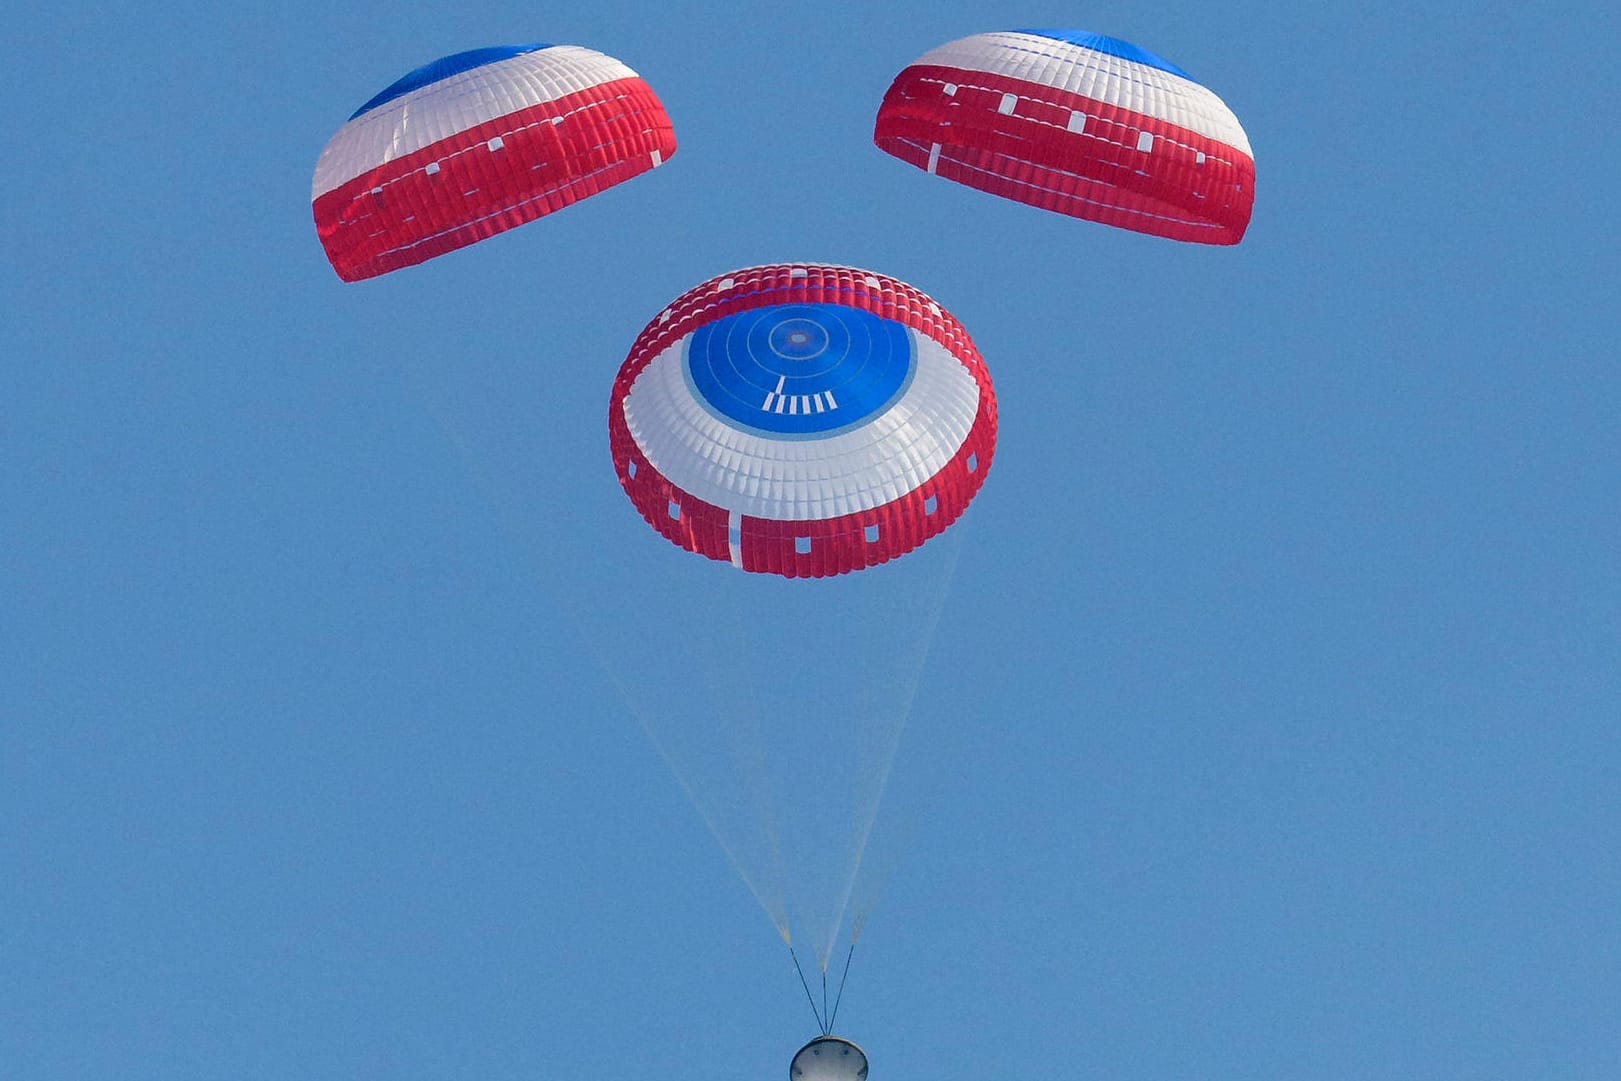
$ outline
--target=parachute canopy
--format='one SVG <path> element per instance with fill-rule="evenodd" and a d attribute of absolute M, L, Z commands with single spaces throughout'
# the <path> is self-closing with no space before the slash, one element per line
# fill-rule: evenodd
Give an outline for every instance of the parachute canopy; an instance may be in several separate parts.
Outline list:
<path fill-rule="evenodd" d="M 581 46 L 532 44 L 479 49 L 444 57 L 407 74 L 369 100 L 333 135 L 318 159 L 312 183 L 313 214 L 318 235 L 335 270 L 346 281 L 361 280 L 424 261 L 545 215 L 661 164 L 676 151 L 670 120 L 655 93 L 633 70 L 613 58 Z"/>
<path fill-rule="evenodd" d="M 1177 240 L 1236 245 L 1247 228 L 1253 207 L 1255 166 L 1248 139 L 1233 112 L 1212 92 L 1176 66 L 1132 44 L 1102 35 L 1063 30 L 1025 30 L 972 35 L 935 48 L 901 71 L 882 100 L 873 138 L 880 149 L 917 167 L 977 189 L 1067 215 Z"/>
<path fill-rule="evenodd" d="M 929 297 L 903 282 L 864 270 L 811 264 L 754 266 L 709 280 L 678 298 L 640 332 L 614 383 L 609 413 L 610 446 L 620 483 L 648 524 L 681 547 L 747 570 L 795 577 L 830 576 L 875 565 L 907 553 L 953 524 L 977 492 L 991 464 L 996 434 L 996 407 L 990 379 L 978 352 L 960 324 Z"/>

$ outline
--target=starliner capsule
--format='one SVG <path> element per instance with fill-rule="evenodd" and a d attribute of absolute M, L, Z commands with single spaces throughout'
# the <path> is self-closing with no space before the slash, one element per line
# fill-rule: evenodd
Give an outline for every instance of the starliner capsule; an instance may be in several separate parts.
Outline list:
<path fill-rule="evenodd" d="M 868 1075 L 868 1062 L 862 1049 L 850 1041 L 837 1036 L 825 1035 L 813 1040 L 796 1053 L 789 1067 L 789 1081 L 865 1081 Z"/>
<path fill-rule="evenodd" d="M 993 386 L 979 353 L 961 324 L 931 298 L 896 278 L 848 267 L 803 263 L 747 267 L 709 280 L 678 298 L 640 332 L 613 385 L 609 413 L 610 447 L 618 479 L 643 519 L 676 545 L 748 571 L 795 577 L 826 577 L 873 566 L 907 553 L 954 523 L 983 484 L 994 454 L 997 418 Z"/>

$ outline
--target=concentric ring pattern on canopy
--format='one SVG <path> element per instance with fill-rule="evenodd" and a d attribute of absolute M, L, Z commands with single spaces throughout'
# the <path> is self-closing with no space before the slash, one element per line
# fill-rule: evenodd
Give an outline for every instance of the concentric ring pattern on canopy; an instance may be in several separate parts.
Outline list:
<path fill-rule="evenodd" d="M 848 267 L 785 263 L 744 269 L 708 281 L 679 298 L 642 331 L 615 381 L 609 415 L 610 443 L 618 479 L 641 514 L 654 528 L 681 547 L 751 570 L 796 577 L 832 575 L 871 566 L 906 553 L 955 522 L 982 483 L 994 453 L 996 422 L 994 394 L 982 361 L 961 325 L 927 296 L 895 279 Z"/>
<path fill-rule="evenodd" d="M 1247 136 L 1227 104 L 1183 70 L 1144 49 L 1105 35 L 1045 29 L 979 34 L 949 42 L 924 55 L 897 75 L 878 110 L 873 141 L 884 151 L 923 170 L 987 192 L 1071 216 L 1178 240 L 1217 244 L 1238 244 L 1251 220 L 1256 166 Z"/>
<path fill-rule="evenodd" d="M 581 46 L 536 44 L 479 49 L 444 57 L 407 74 L 365 103 L 332 137 L 319 158 L 311 185 L 316 230 L 335 270 L 346 281 L 360 280 L 418 263 L 528 222 L 660 165 L 676 151 L 673 130 L 661 102 L 637 73 L 614 58 Z"/>

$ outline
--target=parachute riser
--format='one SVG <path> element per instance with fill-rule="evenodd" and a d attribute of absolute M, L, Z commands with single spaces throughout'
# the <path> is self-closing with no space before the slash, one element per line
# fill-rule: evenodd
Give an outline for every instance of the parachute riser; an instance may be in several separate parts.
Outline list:
<path fill-rule="evenodd" d="M 823 1037 L 831 1035 L 850 971 L 855 944 L 852 939 L 830 1009 L 828 1005 L 828 989 L 826 968 L 822 969 L 822 1000 L 820 1008 L 798 961 L 796 952 L 790 945 L 790 957 Z"/>
<path fill-rule="evenodd" d="M 819 1029 L 824 1036 L 828 1035 L 830 1031 L 829 1025 L 823 1021 L 823 1015 L 817 1004 L 798 960 L 795 950 L 790 946 L 790 956 L 794 967 L 811 1007 Z M 824 971 L 824 998 L 825 996 L 825 969 Z"/>

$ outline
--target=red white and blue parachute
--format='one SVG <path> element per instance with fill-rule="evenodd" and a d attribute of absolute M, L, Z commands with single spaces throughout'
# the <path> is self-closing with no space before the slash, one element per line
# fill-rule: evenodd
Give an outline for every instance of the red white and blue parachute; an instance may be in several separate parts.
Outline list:
<path fill-rule="evenodd" d="M 983 361 L 960 323 L 930 298 L 904 282 L 863 270 L 812 263 L 750 267 L 706 281 L 677 299 L 639 334 L 613 386 L 609 415 L 610 445 L 617 477 L 643 518 L 676 545 L 746 570 L 795 577 L 825 577 L 872 566 L 907 553 L 953 524 L 977 492 L 992 462 L 996 433 L 996 400 Z"/>
<path fill-rule="evenodd" d="M 346 281 L 365 279 L 432 258 L 545 215 L 661 164 L 677 149 L 670 120 L 655 93 L 633 70 L 611 57 L 580 46 L 536 44 L 479 49 L 448 56 L 412 71 L 369 100 L 335 133 L 322 152 L 313 176 L 312 199 L 316 230 L 337 273 Z"/>
<path fill-rule="evenodd" d="M 935 48 L 906 68 L 895 79 L 879 108 L 873 140 L 882 150 L 917 167 L 977 189 L 1075 217 L 1178 240 L 1218 244 L 1238 244 L 1251 220 L 1256 166 L 1248 140 L 1234 113 L 1211 91 L 1181 69 L 1146 50 L 1111 37 L 1067 30 L 1023 30 L 972 35 Z"/>

